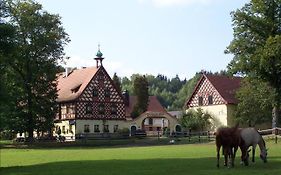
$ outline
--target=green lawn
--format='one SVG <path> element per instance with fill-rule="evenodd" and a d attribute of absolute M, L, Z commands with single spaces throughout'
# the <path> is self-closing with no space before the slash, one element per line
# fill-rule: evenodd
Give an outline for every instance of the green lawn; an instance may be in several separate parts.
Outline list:
<path fill-rule="evenodd" d="M 25 175 L 30 174 L 43 175 L 71 175 L 69 174 L 86 175 L 90 174 L 99 175 L 121 175 L 125 174 L 142 175 L 160 175 L 171 174 L 177 175 L 186 174 L 214 175 L 218 174 L 227 175 L 247 174 L 264 175 L 281 174 L 281 143 L 268 143 L 269 153 L 268 163 L 264 164 L 259 158 L 259 150 L 256 151 L 256 163 L 246 167 L 239 164 L 239 158 L 237 158 L 235 163 L 236 167 L 229 169 L 222 167 L 219 169 L 216 168 L 215 147 L 214 143 L 204 144 L 171 145 L 167 146 L 128 147 L 118 148 L 88 148 L 84 147 L 66 148 L 38 149 L 1 149 L 1 166 L 0 175 L 13 174 L 20 174 Z M 240 157 L 240 150 L 237 156 Z"/>

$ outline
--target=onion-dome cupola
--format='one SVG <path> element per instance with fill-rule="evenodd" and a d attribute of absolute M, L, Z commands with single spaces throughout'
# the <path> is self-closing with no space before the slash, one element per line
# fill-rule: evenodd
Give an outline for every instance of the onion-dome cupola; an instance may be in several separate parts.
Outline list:
<path fill-rule="evenodd" d="M 98 45 L 98 51 L 96 55 L 96 58 L 94 58 L 96 61 L 96 66 L 98 69 L 101 65 L 102 67 L 102 62 L 104 58 L 102 57 L 103 55 L 101 51 L 100 50 L 100 45 Z"/>

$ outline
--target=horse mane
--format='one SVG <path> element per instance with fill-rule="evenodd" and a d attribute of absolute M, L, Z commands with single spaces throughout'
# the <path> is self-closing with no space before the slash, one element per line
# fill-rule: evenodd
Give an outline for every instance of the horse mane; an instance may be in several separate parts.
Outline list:
<path fill-rule="evenodd" d="M 259 133 L 257 129 L 256 131 L 259 135 L 261 139 L 264 146 L 266 147 L 266 144 L 260 132 Z"/>

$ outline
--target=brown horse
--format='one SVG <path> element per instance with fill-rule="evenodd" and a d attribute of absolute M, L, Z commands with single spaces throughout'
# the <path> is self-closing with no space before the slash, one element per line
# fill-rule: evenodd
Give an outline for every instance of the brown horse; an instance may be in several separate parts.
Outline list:
<path fill-rule="evenodd" d="M 220 148 L 222 147 L 224 158 L 224 166 L 230 166 L 234 167 L 234 161 L 235 157 L 238 147 L 240 147 L 242 154 L 243 155 L 241 157 L 243 162 L 245 157 L 246 158 L 247 151 L 246 150 L 244 141 L 241 137 L 240 134 L 240 130 L 238 130 L 238 123 L 236 126 L 231 128 L 227 127 L 223 127 L 218 129 L 215 134 L 216 136 L 217 159 L 217 167 L 219 167 L 220 152 Z"/>

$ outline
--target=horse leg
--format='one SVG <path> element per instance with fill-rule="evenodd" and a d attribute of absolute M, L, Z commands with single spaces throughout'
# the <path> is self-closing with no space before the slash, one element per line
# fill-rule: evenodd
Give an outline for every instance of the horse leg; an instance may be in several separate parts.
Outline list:
<path fill-rule="evenodd" d="M 232 156 L 232 165 L 231 163 L 232 167 L 234 167 L 234 163 L 236 155 L 236 154 L 238 147 L 236 145 L 233 149 Z"/>
<path fill-rule="evenodd" d="M 227 166 L 229 162 L 228 163 L 229 158 L 228 160 L 229 153 L 229 149 L 227 148 L 225 148 L 223 147 L 224 161 L 224 166 Z"/>
<path fill-rule="evenodd" d="M 227 166 L 227 162 L 226 159 L 227 161 L 226 154 L 227 156 L 224 145 L 222 148 L 222 154 L 224 157 L 224 166 Z"/>
<path fill-rule="evenodd" d="M 255 160 L 255 151 L 256 145 L 253 145 L 252 148 L 252 161 L 254 164 Z"/>
<path fill-rule="evenodd" d="M 220 150 L 221 146 L 217 146 L 217 166 L 219 169 L 219 164 L 220 154 Z"/>

